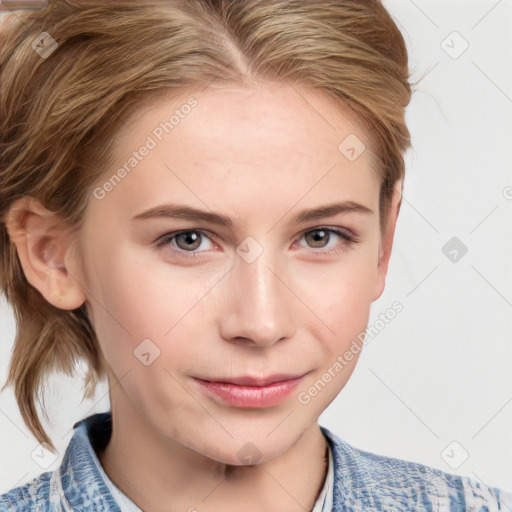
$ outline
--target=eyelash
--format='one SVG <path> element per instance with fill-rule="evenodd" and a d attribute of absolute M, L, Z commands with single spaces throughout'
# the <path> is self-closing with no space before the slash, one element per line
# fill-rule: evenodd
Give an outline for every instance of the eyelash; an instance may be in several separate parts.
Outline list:
<path fill-rule="evenodd" d="M 216 239 L 215 236 L 207 231 L 200 229 L 187 229 L 169 233 L 162 236 L 156 243 L 157 247 L 162 247 L 170 244 L 174 249 L 174 253 L 179 257 L 186 258 L 198 258 L 205 251 L 196 252 L 183 250 L 172 246 L 171 241 L 181 234 L 192 232 L 198 233 L 211 239 L 213 243 Z M 335 255 L 339 254 L 345 250 L 360 242 L 360 240 L 354 235 L 339 229 L 320 226 L 303 232 L 301 236 L 317 231 L 324 231 L 329 234 L 334 234 L 345 240 L 344 246 L 341 248 L 325 250 L 315 250 L 313 247 L 313 252 L 323 254 Z"/>

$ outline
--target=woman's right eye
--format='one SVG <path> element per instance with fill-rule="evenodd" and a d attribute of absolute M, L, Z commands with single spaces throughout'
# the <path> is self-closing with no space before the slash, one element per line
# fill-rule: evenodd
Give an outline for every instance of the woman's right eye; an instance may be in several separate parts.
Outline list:
<path fill-rule="evenodd" d="M 157 247 L 171 246 L 175 252 L 181 256 L 188 257 L 196 257 L 196 255 L 206 251 L 196 251 L 203 245 L 202 243 L 205 239 L 210 241 L 210 245 L 206 247 L 207 250 L 213 246 L 210 238 L 204 231 L 195 229 L 193 230 L 183 230 L 169 233 L 160 238 L 157 243 Z"/>

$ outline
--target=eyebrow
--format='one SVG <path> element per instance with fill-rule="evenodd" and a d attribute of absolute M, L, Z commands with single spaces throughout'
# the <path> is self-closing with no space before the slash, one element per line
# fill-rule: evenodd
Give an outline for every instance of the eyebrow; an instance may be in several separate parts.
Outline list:
<path fill-rule="evenodd" d="M 169 218 L 193 221 L 206 222 L 231 229 L 235 226 L 235 222 L 229 217 L 209 211 L 198 209 L 187 205 L 171 204 L 164 204 L 152 208 L 135 216 L 132 220 L 138 220 L 154 218 Z M 285 225 L 296 225 L 345 213 L 355 213 L 367 215 L 372 215 L 375 213 L 370 208 L 352 201 L 343 201 L 322 206 L 312 209 L 305 209 L 300 212 Z"/>

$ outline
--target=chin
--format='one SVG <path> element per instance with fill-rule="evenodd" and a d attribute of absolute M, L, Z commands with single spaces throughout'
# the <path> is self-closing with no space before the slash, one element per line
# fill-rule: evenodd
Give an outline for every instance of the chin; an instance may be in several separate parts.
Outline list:
<path fill-rule="evenodd" d="M 218 438 L 212 441 L 213 445 L 211 450 L 204 450 L 199 452 L 216 463 L 241 468 L 239 469 L 254 467 L 266 462 L 280 455 L 290 447 L 292 443 L 284 443 L 283 440 L 278 440 L 271 443 L 267 438 L 265 433 L 260 436 L 252 435 L 253 441 L 247 441 L 232 439 L 228 442 L 220 442 Z M 222 445 L 222 451 L 219 451 L 219 445 Z"/>

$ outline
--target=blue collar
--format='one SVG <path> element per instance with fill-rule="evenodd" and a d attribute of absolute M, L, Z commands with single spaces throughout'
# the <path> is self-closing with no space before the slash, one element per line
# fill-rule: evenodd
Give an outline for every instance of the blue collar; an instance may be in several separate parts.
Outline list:
<path fill-rule="evenodd" d="M 112 417 L 110 411 L 91 415 L 77 422 L 73 426 L 75 432 L 68 446 L 59 471 L 62 483 L 62 489 L 70 505 L 79 507 L 87 503 L 96 506 L 103 506 L 102 510 L 110 512 L 121 512 L 101 474 L 98 469 L 100 463 L 95 452 L 102 450 L 109 442 L 112 431 Z M 339 458 L 336 454 L 338 450 L 338 438 L 326 428 L 321 426 L 321 430 L 329 444 L 333 454 L 334 473 L 336 482 L 336 474 L 340 472 L 337 466 Z M 83 480 L 76 477 L 76 471 L 86 476 L 88 483 L 77 492 L 76 483 Z M 341 505 L 336 501 L 336 493 L 333 497 L 333 506 L 332 511 L 341 511 Z"/>

